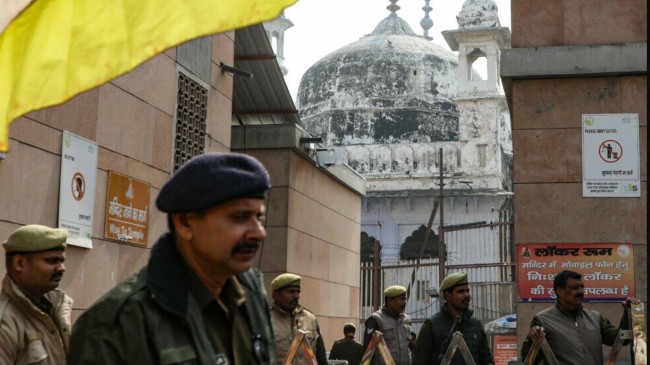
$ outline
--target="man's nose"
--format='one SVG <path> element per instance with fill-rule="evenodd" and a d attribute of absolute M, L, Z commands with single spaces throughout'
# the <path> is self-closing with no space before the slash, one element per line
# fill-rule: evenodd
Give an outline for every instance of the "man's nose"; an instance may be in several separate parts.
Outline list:
<path fill-rule="evenodd" d="M 263 221 L 259 220 L 257 220 L 254 225 L 250 232 L 251 236 L 261 241 L 265 239 L 267 235 L 264 226 Z"/>
<path fill-rule="evenodd" d="M 58 266 L 56 270 L 59 272 L 64 272 L 66 271 L 66 267 L 65 267 L 64 263 L 61 262 Z"/>

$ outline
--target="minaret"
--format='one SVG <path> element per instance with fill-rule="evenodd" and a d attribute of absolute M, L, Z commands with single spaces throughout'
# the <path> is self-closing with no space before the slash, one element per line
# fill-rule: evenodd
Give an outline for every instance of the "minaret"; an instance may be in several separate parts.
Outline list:
<path fill-rule="evenodd" d="M 284 35 L 285 31 L 293 26 L 292 22 L 286 18 L 283 11 L 280 16 L 270 21 L 264 22 L 263 25 L 276 55 L 279 66 L 284 76 L 288 74 L 287 68 L 283 65 L 284 61 Z"/>
<path fill-rule="evenodd" d="M 467 166 L 477 173 L 500 178 L 487 184 L 494 189 L 503 189 L 507 172 L 503 170 L 504 154 L 511 154 L 512 147 L 510 125 L 510 118 L 499 74 L 499 59 L 501 49 L 510 47 L 510 29 L 500 26 L 497 6 L 493 0 L 466 0 L 457 18 L 459 29 L 441 32 L 452 50 L 458 52 L 458 89 L 457 96 L 454 100 L 460 111 L 459 128 L 459 138 L 463 145 L 461 152 L 462 165 Z M 472 67 L 479 58 L 483 58 L 487 66 L 487 76 L 484 81 Z"/>
<path fill-rule="evenodd" d="M 421 8 L 425 13 L 424 17 L 420 22 L 420 24 L 423 29 L 423 37 L 428 40 L 432 40 L 433 38 L 428 35 L 429 29 L 431 29 L 433 25 L 433 22 L 431 18 L 430 20 L 429 14 L 433 8 L 429 5 L 430 1 L 431 0 L 425 0 L 425 6 Z"/>

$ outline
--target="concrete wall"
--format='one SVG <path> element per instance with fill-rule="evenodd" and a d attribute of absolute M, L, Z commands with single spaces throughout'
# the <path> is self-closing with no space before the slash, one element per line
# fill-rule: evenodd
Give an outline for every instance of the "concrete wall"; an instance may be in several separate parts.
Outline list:
<path fill-rule="evenodd" d="M 334 341 L 343 337 L 342 332 L 343 325 L 349 321 L 358 324 L 359 312 L 361 195 L 339 183 L 308 160 L 288 148 L 272 150 L 246 150 L 240 151 L 255 156 L 269 169 L 273 186 L 269 195 L 267 219 L 268 237 L 257 259 L 264 274 L 265 285 L 271 301 L 270 282 L 278 275 L 285 272 L 291 272 L 302 276 L 301 305 L 316 314 L 325 342 L 326 350 L 330 349 Z"/>
<path fill-rule="evenodd" d="M 0 241 L 4 241 L 13 230 L 24 224 L 40 224 L 57 227 L 62 132 L 65 130 L 97 143 L 99 147 L 92 241 L 93 249 L 69 246 L 67 250 L 66 271 L 60 287 L 74 299 L 73 320 L 109 289 L 146 264 L 151 247 L 158 237 L 167 230 L 165 215 L 156 210 L 154 203 L 160 189 L 172 171 L 178 68 L 194 69 L 192 63 L 176 61 L 176 48 L 172 48 L 142 64 L 133 71 L 96 88 L 79 95 L 64 104 L 30 113 L 13 122 L 10 127 L 10 150 L 5 160 L 0 160 Z M 187 58 L 207 57 L 209 63 L 201 62 L 202 70 L 207 64 L 212 71 L 196 78 L 209 87 L 206 146 L 206 151 L 228 151 L 230 146 L 230 126 L 233 82 L 231 75 L 220 72 L 218 65 L 220 61 L 232 65 L 234 52 L 234 31 L 204 39 L 200 42 L 203 47 L 193 47 L 193 43 L 180 46 Z M 148 243 L 145 248 L 103 239 L 107 180 L 109 169 L 151 184 L 150 198 L 151 202 Z M 0 260 L 0 274 L 4 276 L 4 260 Z"/>
<path fill-rule="evenodd" d="M 522 75 L 502 68 L 502 76 L 506 75 L 508 101 L 512 114 L 514 169 L 515 217 L 515 243 L 556 242 L 631 242 L 634 248 L 636 296 L 647 304 L 647 67 L 641 72 L 630 73 L 611 65 L 606 75 L 575 69 L 575 75 L 555 74 L 549 66 L 549 60 L 529 58 L 530 66 L 545 64 L 546 74 Z M 644 0 L 615 1 L 599 0 L 552 0 L 546 1 L 512 0 L 512 52 L 533 54 L 548 51 L 546 47 L 571 46 L 573 50 L 590 49 L 601 52 L 597 45 L 612 45 L 641 44 L 646 48 L 647 4 Z M 581 117 L 582 113 L 638 113 L 640 126 L 641 198 L 582 198 L 582 134 Z M 551 304 L 517 303 L 518 339 L 520 346 L 528 330 L 532 316 Z M 585 306 L 599 311 L 613 323 L 618 323 L 622 313 L 621 304 L 589 303 Z M 557 60 L 559 69 L 566 70 L 572 60 L 568 57 Z M 623 350 L 619 360 L 629 359 L 628 350 Z M 507 51 L 502 59 L 505 64 L 509 61 Z M 608 354 L 610 348 L 605 348 L 603 353 Z"/>

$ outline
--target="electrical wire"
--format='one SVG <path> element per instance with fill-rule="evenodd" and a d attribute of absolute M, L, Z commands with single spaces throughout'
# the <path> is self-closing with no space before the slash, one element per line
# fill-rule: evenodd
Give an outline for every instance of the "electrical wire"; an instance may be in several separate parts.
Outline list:
<path fill-rule="evenodd" d="M 438 302 L 438 299 L 436 299 L 430 304 L 426 307 L 415 311 L 407 314 L 409 315 L 410 316 L 411 316 L 418 313 L 426 311 L 428 309 Z"/>

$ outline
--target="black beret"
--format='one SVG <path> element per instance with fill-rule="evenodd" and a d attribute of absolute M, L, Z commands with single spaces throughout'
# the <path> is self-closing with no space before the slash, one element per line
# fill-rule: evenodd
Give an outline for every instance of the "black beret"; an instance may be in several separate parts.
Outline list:
<path fill-rule="evenodd" d="M 203 210 L 237 198 L 263 198 L 264 194 L 270 187 L 269 174 L 259 161 L 248 155 L 236 153 L 216 153 L 212 152 L 194 157 L 177 170 L 162 188 L 156 200 L 156 205 L 160 211 L 168 213 L 183 213 Z"/>

